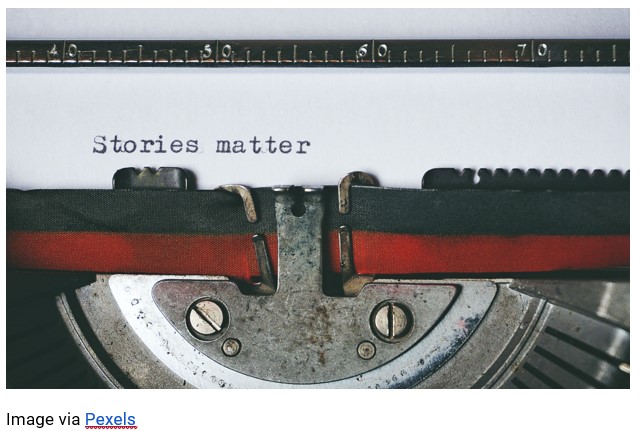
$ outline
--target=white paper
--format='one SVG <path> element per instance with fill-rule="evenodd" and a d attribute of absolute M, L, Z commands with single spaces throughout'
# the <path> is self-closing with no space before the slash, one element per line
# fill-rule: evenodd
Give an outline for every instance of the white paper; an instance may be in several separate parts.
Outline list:
<path fill-rule="evenodd" d="M 629 169 L 629 68 L 562 69 L 473 69 L 304 70 L 236 69 L 125 69 L 7 70 L 7 187 L 21 188 L 110 188 L 113 172 L 124 167 L 178 166 L 194 171 L 200 189 L 230 183 L 265 186 L 280 184 L 335 184 L 345 173 L 359 169 L 374 174 L 386 186 L 418 187 L 424 171 L 433 167 L 550 168 Z M 293 143 L 290 153 L 254 153 L 253 137 L 263 144 L 272 136 L 272 150 L 285 141 Z M 217 140 L 243 141 L 245 153 L 217 153 Z M 109 140 L 117 138 L 123 141 L 135 140 L 137 151 L 115 153 Z M 161 134 L 165 153 L 157 153 L 160 144 L 148 145 L 143 154 L 141 140 L 159 140 Z M 187 153 L 187 140 L 198 140 L 198 153 Z M 176 138 L 182 142 L 182 151 L 176 154 L 169 147 Z M 301 155 L 298 141 L 308 141 Z M 107 143 L 107 149 L 93 141 Z"/>
<path fill-rule="evenodd" d="M 493 69 L 295 69 L 36 69 L 7 69 L 7 186 L 18 188 L 110 188 L 113 172 L 123 167 L 181 166 L 194 172 L 200 188 L 212 188 L 223 183 L 241 183 L 256 187 L 283 184 L 335 184 L 347 171 L 364 170 L 377 176 L 383 185 L 418 187 L 424 171 L 436 167 L 629 169 L 629 68 L 551 69 Z M 629 9 L 508 9 L 335 10 L 201 10 L 8 9 L 7 14 L 8 39 L 140 39 L 383 38 L 629 38 Z M 131 153 L 97 152 L 104 137 L 105 143 L 114 138 L 136 141 L 137 151 Z M 283 140 L 293 143 L 290 153 L 253 153 L 252 138 L 264 144 L 271 135 L 278 147 Z M 243 141 L 246 153 L 217 154 L 217 140 Z M 165 153 L 139 152 L 142 140 L 158 140 L 161 134 Z M 176 138 L 183 144 L 183 152 L 174 155 L 169 147 Z M 198 153 L 187 153 L 187 140 L 198 140 Z M 307 141 L 302 155 L 297 141 Z"/>

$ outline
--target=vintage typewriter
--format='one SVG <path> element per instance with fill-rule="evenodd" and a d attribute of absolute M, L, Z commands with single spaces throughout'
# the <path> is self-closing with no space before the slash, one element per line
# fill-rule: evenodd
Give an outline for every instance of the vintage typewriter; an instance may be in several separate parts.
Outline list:
<path fill-rule="evenodd" d="M 113 174 L 113 190 L 7 190 L 7 383 L 9 387 L 240 388 L 286 387 L 423 388 L 629 388 L 630 364 L 630 192 L 629 171 L 465 169 L 428 169 L 416 189 L 384 188 L 368 172 L 350 172 L 333 185 L 249 188 L 238 184 L 223 185 L 214 190 L 195 190 L 193 172 L 173 167 L 135 169 L 125 166 Z M 8 67 L 528 67 L 629 66 L 629 40 L 545 40 L 371 41 L 196 41 L 167 43 L 160 41 L 8 41 Z M 305 143 L 278 143 L 276 151 L 305 151 Z M 107 151 L 109 136 L 93 148 Z"/>

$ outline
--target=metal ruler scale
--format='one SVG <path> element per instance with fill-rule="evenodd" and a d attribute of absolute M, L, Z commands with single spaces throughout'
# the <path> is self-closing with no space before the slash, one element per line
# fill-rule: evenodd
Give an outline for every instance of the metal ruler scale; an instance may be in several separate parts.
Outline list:
<path fill-rule="evenodd" d="M 63 40 L 41 41 L 6 41 L 6 63 L 7 67 L 118 66 L 231 67 L 265 66 L 274 67 L 467 67 L 508 66 L 529 67 L 630 66 L 630 39 L 539 39 L 451 40 L 279 40 L 125 41 Z"/>

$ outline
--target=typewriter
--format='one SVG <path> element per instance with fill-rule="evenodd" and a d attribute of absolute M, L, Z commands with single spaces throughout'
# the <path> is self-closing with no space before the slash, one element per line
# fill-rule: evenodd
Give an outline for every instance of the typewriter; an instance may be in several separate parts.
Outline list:
<path fill-rule="evenodd" d="M 123 168 L 113 173 L 113 190 L 7 190 L 7 386 L 15 388 L 317 388 L 628 388 L 630 384 L 630 173 L 617 170 L 427 169 L 418 188 L 386 188 L 372 174 L 354 170 L 330 185 L 315 187 L 294 185 L 252 188 L 231 183 L 207 191 L 196 186 L 197 175 L 181 167 Z M 253 41 L 26 41 L 7 42 L 8 67 L 167 67 L 362 67 L 629 67 L 629 40 L 521 40 Z M 96 135 L 91 146 L 95 153 L 197 152 L 201 143 L 191 138 Z M 250 136 L 242 139 L 218 140 L 216 151 L 226 153 L 265 152 L 289 157 L 309 151 L 309 140 Z"/>

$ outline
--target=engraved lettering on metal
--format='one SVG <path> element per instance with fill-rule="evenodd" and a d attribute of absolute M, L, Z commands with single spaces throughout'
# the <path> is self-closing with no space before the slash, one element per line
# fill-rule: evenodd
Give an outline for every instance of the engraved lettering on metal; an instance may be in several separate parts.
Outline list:
<path fill-rule="evenodd" d="M 548 51 L 548 48 L 546 44 L 544 43 L 542 43 L 538 45 L 537 50 L 537 54 L 542 57 L 546 55 Z"/>
<path fill-rule="evenodd" d="M 232 53 L 231 45 L 227 44 L 222 47 L 221 56 L 226 59 L 230 57 Z"/>
<path fill-rule="evenodd" d="M 368 44 L 363 44 L 359 49 L 357 53 L 359 59 L 360 58 L 364 58 L 367 56 L 368 50 Z"/>
<path fill-rule="evenodd" d="M 69 59 L 70 58 L 75 58 L 78 52 L 77 46 L 74 44 L 70 44 L 67 51 Z"/>
<path fill-rule="evenodd" d="M 380 44 L 378 48 L 377 53 L 379 57 L 384 57 L 387 55 L 388 49 L 386 44 Z"/>

